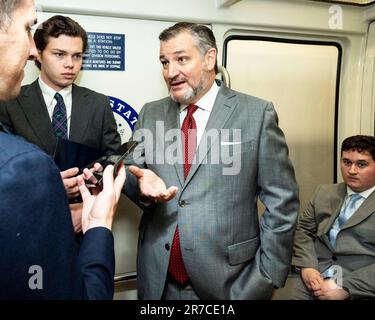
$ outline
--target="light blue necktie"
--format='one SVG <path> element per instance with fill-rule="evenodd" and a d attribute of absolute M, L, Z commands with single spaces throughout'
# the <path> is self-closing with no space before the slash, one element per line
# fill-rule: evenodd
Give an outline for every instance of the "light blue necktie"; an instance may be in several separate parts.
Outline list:
<path fill-rule="evenodd" d="M 347 221 L 353 214 L 356 210 L 356 205 L 357 201 L 361 199 L 363 197 L 359 194 L 352 194 L 345 208 L 340 214 L 338 218 L 338 225 L 340 229 Z"/>
<path fill-rule="evenodd" d="M 355 212 L 357 207 L 356 204 L 362 197 L 360 194 L 354 194 L 350 195 L 346 205 L 341 211 L 338 217 L 335 221 L 330 230 L 328 234 L 330 242 L 331 242 L 333 246 L 335 248 L 337 235 L 341 228 L 354 213 Z"/>

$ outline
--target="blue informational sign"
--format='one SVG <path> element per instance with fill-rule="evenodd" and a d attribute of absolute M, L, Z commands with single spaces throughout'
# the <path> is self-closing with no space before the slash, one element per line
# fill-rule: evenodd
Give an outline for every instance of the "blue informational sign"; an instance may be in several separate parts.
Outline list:
<path fill-rule="evenodd" d="M 101 33 L 88 32 L 88 47 L 84 55 L 82 69 L 85 70 L 96 70 L 119 71 L 125 71 L 125 34 Z"/>

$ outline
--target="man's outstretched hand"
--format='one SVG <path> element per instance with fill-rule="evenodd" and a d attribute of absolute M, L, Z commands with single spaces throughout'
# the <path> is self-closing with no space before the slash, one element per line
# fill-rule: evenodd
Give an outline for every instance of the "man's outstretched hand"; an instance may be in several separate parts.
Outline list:
<path fill-rule="evenodd" d="M 167 189 L 167 188 L 163 180 L 152 171 L 147 169 L 141 169 L 133 165 L 128 168 L 129 172 L 136 176 L 138 180 L 139 186 L 142 196 L 146 197 L 152 200 L 160 202 L 165 202 L 170 200 L 174 198 L 177 193 L 178 189 L 176 186 L 172 186 Z"/>

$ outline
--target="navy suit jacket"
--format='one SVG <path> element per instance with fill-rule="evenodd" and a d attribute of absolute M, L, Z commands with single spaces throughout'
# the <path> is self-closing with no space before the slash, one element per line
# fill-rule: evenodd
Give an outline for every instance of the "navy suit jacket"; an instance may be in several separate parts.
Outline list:
<path fill-rule="evenodd" d="M 51 158 L 39 149 L 20 138 L 4 132 L 4 129 L 0 122 L 0 279 L 0 299 L 112 299 L 114 290 L 114 248 L 112 232 L 105 228 L 94 228 L 87 231 L 79 249 L 76 243 L 66 193 L 58 170 Z M 42 275 L 41 282 L 42 288 L 32 289 L 36 274 Z"/>

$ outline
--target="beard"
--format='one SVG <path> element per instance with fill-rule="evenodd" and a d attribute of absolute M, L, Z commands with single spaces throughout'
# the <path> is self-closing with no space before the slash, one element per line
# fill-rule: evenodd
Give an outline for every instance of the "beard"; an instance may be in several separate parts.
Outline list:
<path fill-rule="evenodd" d="M 170 96 L 172 100 L 181 104 L 182 105 L 188 105 L 197 101 L 197 97 L 200 97 L 202 93 L 207 85 L 208 82 L 207 77 L 205 73 L 202 73 L 202 75 L 199 82 L 197 86 L 194 87 L 189 84 L 187 85 L 189 86 L 186 92 L 183 96 L 179 97 L 174 96 L 174 95 L 171 89 L 169 91 Z"/>

